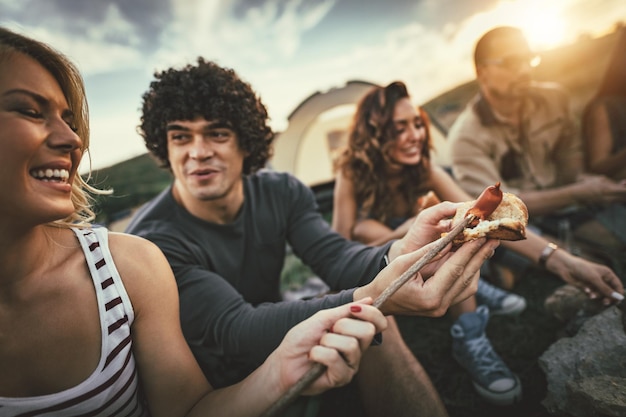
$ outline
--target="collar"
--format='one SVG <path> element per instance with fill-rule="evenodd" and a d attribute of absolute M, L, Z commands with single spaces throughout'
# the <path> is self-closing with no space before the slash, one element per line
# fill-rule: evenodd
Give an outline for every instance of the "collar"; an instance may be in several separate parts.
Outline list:
<path fill-rule="evenodd" d="M 489 103 L 479 90 L 479 92 L 475 98 L 473 106 L 474 110 L 478 116 L 482 125 L 486 126 L 505 125 L 509 123 L 499 118 L 493 111 Z M 543 98 L 540 93 L 533 88 L 531 88 L 527 96 L 525 97 L 521 107 L 522 111 L 522 119 L 525 119 L 538 105 Z"/>

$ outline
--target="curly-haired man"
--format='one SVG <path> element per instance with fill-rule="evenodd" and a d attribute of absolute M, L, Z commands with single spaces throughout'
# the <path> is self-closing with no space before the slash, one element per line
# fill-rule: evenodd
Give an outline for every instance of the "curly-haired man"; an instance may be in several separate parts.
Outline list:
<path fill-rule="evenodd" d="M 212 385 L 218 387 L 240 380 L 261 364 L 290 328 L 317 311 L 367 296 L 376 298 L 393 279 L 380 272 L 390 258 L 393 269 L 416 254 L 408 254 L 437 238 L 450 225 L 439 221 L 454 213 L 457 206 L 445 202 L 420 216 L 405 238 L 377 248 L 349 241 L 334 233 L 316 209 L 315 199 L 310 189 L 289 174 L 261 170 L 270 156 L 274 134 L 267 124 L 268 112 L 249 84 L 241 80 L 235 72 L 199 58 L 197 64 L 158 73 L 143 97 L 143 113 L 140 129 L 148 149 L 174 176 L 173 184 L 139 211 L 126 230 L 155 242 L 165 254 L 176 276 L 179 291 L 182 328 L 187 341 Z M 381 344 L 363 359 L 356 380 L 368 415 L 443 416 L 446 411 L 430 380 L 403 341 L 392 319 Z M 499 243 L 482 239 L 465 245 L 454 253 L 448 253 L 399 290 L 381 309 L 386 314 L 443 315 L 450 304 L 466 298 L 476 290 L 479 267 Z M 288 246 L 337 293 L 309 300 L 281 301 L 280 276 Z M 345 392 L 335 390 L 322 399 L 322 414 L 328 415 L 352 412 L 362 406 L 346 400 Z M 290 412 L 294 412 L 301 403 L 296 403 Z"/>

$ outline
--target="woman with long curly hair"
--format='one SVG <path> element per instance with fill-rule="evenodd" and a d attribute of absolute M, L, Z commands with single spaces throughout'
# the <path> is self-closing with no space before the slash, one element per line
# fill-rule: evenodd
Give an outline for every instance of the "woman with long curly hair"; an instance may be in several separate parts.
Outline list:
<path fill-rule="evenodd" d="M 384 89 L 375 89 L 363 98 L 355 115 L 348 146 L 339 163 L 341 174 L 338 180 L 333 226 L 344 236 L 370 244 L 374 244 L 404 235 L 428 192 L 434 187 L 431 181 L 431 168 L 440 171 L 439 167 L 432 167 L 430 159 L 431 145 L 428 115 L 419 107 L 416 111 L 408 100 L 407 88 L 401 82 L 394 82 Z M 397 101 L 400 106 L 411 107 L 406 109 L 413 119 L 394 123 L 394 106 L 386 103 Z M 395 138 L 410 131 L 412 126 L 419 136 L 403 148 L 397 147 Z M 353 186 L 353 193 L 343 193 L 347 185 Z M 358 220 L 345 218 L 352 212 L 358 215 Z M 379 229 L 380 224 L 387 224 L 386 230 Z M 357 177 L 359 181 L 345 181 Z M 347 230 L 345 226 L 353 226 L 352 230 Z"/>
<path fill-rule="evenodd" d="M 471 199 L 456 184 L 446 171 L 432 162 L 430 156 L 432 148 L 427 113 L 413 105 L 404 83 L 396 81 L 385 87 L 374 87 L 358 104 L 349 135 L 347 148 L 338 161 L 338 173 L 336 178 L 332 227 L 345 237 L 365 243 L 375 245 L 404 236 L 420 210 L 440 200 L 465 201 Z M 517 376 L 511 372 L 492 347 L 484 332 L 491 308 L 493 314 L 519 314 L 525 307 L 525 299 L 496 288 L 480 279 L 477 295 L 486 306 L 477 307 L 476 297 L 472 297 L 450 308 L 450 313 L 456 320 L 451 330 L 454 340 L 453 355 L 470 373 L 477 392 L 490 402 L 503 405 L 515 402 L 521 398 L 521 385 Z"/>

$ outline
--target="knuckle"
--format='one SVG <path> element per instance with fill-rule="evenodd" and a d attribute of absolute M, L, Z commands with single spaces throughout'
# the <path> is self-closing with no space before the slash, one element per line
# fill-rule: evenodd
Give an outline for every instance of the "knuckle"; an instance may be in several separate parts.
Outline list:
<path fill-rule="evenodd" d="M 478 288 L 478 280 L 474 279 L 474 275 L 472 274 L 473 275 L 468 275 L 464 280 L 463 282 L 465 286 L 466 287 L 470 287 L 470 289 L 474 292 L 476 292 Z"/>
<path fill-rule="evenodd" d="M 355 338 L 349 338 L 348 343 L 347 341 L 348 347 L 348 349 L 355 352 L 360 350 L 360 345 L 357 339 Z"/>
<path fill-rule="evenodd" d="M 426 311 L 425 316 L 432 317 L 436 318 L 441 317 L 448 311 L 448 306 L 443 299 L 432 299 L 422 305 Z"/>
<path fill-rule="evenodd" d="M 433 311 L 433 317 L 440 318 L 438 317 L 443 317 L 446 313 L 448 309 L 443 306 L 441 306 L 439 307 Z"/>
<path fill-rule="evenodd" d="M 465 267 L 464 265 L 454 264 L 451 268 L 450 270 L 450 274 L 457 279 L 464 275 Z"/>

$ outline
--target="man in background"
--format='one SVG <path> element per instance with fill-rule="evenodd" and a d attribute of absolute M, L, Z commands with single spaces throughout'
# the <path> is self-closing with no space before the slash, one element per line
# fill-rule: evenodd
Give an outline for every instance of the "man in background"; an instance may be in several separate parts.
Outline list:
<path fill-rule="evenodd" d="M 533 54 L 521 29 L 506 26 L 492 29 L 483 35 L 477 42 L 474 53 L 474 61 L 479 92 L 458 117 L 449 132 L 453 176 L 471 196 L 477 196 L 485 187 L 500 181 L 504 191 L 517 194 L 527 205 L 532 226 L 549 235 L 562 238 L 559 244 L 569 243 L 570 236 L 586 243 L 589 250 L 605 247 L 617 252 L 626 250 L 626 230 L 619 230 L 602 214 L 613 205 L 626 203 L 626 183 L 616 182 L 604 176 L 585 173 L 582 142 L 569 109 L 569 98 L 557 84 L 532 82 L 532 69 L 537 63 L 538 57 Z M 550 243 L 539 256 L 540 264 L 544 264 L 557 248 L 556 243 Z M 498 261 L 504 251 L 499 250 L 493 261 Z"/>

